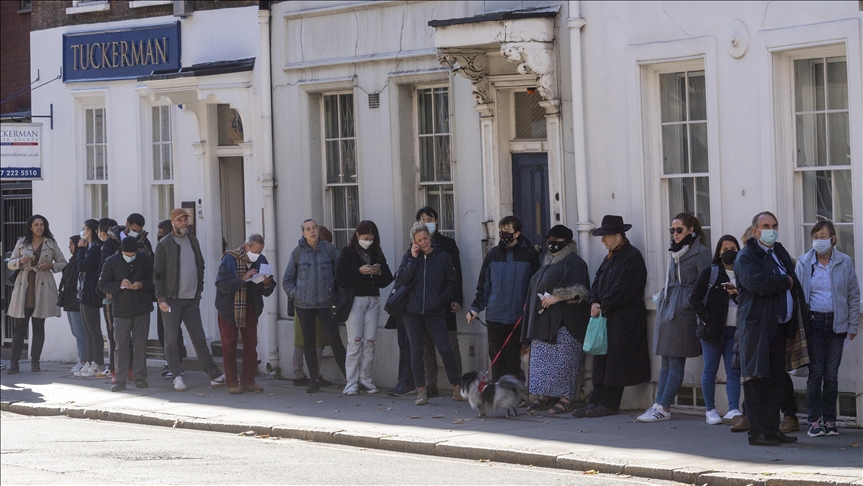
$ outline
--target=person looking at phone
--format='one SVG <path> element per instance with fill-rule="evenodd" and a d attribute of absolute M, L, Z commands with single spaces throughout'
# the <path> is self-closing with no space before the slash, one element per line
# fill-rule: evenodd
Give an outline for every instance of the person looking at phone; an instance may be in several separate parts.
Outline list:
<path fill-rule="evenodd" d="M 740 370 L 732 367 L 733 351 L 737 321 L 737 296 L 736 281 L 733 266 L 739 250 L 738 240 L 733 235 L 724 235 L 718 240 L 711 266 L 701 272 L 692 291 L 689 302 L 698 317 L 697 335 L 700 339 L 703 352 L 703 360 L 702 387 L 705 403 L 707 423 L 713 425 L 724 423 L 732 425 L 744 416 L 740 411 Z M 724 361 L 726 376 L 726 392 L 730 411 L 721 419 L 715 407 L 715 385 L 720 359 Z"/>

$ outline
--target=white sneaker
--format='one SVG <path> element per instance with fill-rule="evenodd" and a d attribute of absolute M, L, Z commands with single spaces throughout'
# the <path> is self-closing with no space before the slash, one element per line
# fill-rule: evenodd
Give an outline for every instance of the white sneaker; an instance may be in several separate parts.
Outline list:
<path fill-rule="evenodd" d="M 723 422 L 722 418 L 719 415 L 715 408 L 706 412 L 706 420 L 707 424 L 714 425 L 722 424 Z"/>
<path fill-rule="evenodd" d="M 224 374 L 223 374 L 216 378 L 217 379 L 212 379 L 210 382 L 211 387 L 214 388 L 224 386 L 226 385 L 226 378 Z M 175 382 L 176 384 L 176 379 Z"/>
<path fill-rule="evenodd" d="M 744 415 L 737 409 L 732 409 L 722 418 L 723 422 L 727 425 L 731 425 L 735 422 L 737 417 Z"/>
<path fill-rule="evenodd" d="M 74 374 L 82 369 L 84 365 L 84 363 L 80 361 L 79 361 L 71 368 L 70 373 Z"/>
<path fill-rule="evenodd" d="M 89 362 L 84 362 L 79 370 L 73 372 L 73 376 L 79 377 L 83 376 L 82 375 L 85 371 L 90 369 L 91 365 Z"/>
<path fill-rule="evenodd" d="M 85 367 L 81 372 L 79 376 L 82 377 L 87 377 L 87 378 L 96 376 L 96 372 L 99 368 L 99 365 L 94 362 L 91 362 L 89 367 Z"/>
<path fill-rule="evenodd" d="M 661 421 L 670 420 L 671 416 L 670 411 L 665 411 L 661 405 L 655 404 L 656 405 L 637 418 L 638 422 L 648 423 Z"/>
<path fill-rule="evenodd" d="M 100 379 L 109 377 L 112 374 L 110 369 L 110 365 L 106 365 L 105 369 L 100 371 L 98 365 L 95 369 L 95 376 Z"/>
<path fill-rule="evenodd" d="M 173 382 L 174 390 L 177 391 L 186 391 L 187 387 L 184 382 L 182 376 L 178 376 L 174 378 Z"/>

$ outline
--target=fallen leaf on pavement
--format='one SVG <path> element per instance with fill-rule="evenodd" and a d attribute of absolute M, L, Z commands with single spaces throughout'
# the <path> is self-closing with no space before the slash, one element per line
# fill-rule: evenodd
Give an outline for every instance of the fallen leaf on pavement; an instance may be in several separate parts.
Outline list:
<path fill-rule="evenodd" d="M 464 422 L 464 420 L 462 419 L 458 419 L 452 422 L 454 424 L 463 424 Z"/>
<path fill-rule="evenodd" d="M 270 436 L 269 434 L 266 434 L 262 435 L 256 436 L 256 438 L 265 439 L 265 438 L 269 438 Z"/>
<path fill-rule="evenodd" d="M 357 403 L 353 405 L 356 407 L 358 407 L 362 405 L 358 403 Z"/>
<path fill-rule="evenodd" d="M 589 471 L 584 471 L 583 474 L 589 475 L 593 475 L 598 474 L 598 471 L 596 470 L 587 470 Z"/>
<path fill-rule="evenodd" d="M 480 459 L 477 461 L 481 463 L 488 462 L 490 461 L 487 459 Z"/>
<path fill-rule="evenodd" d="M 452 429 L 448 429 L 446 430 L 444 431 L 446 432 L 452 432 Z"/>
<path fill-rule="evenodd" d="M 177 428 L 177 427 L 179 424 L 179 420 L 175 420 L 175 421 L 172 426 L 172 428 Z"/>
<path fill-rule="evenodd" d="M 392 407 L 389 407 L 384 410 L 390 411 L 388 410 L 392 410 Z"/>
<path fill-rule="evenodd" d="M 340 410 L 333 410 L 333 412 L 337 412 L 336 413 L 340 412 Z"/>
<path fill-rule="evenodd" d="M 859 443 L 855 442 L 854 442 L 849 445 L 852 447 L 859 447 Z"/>
<path fill-rule="evenodd" d="M 317 404 L 319 404 L 323 403 L 323 400 L 319 400 L 314 402 Z"/>
<path fill-rule="evenodd" d="M 782 461 L 784 459 L 780 458 L 774 458 L 770 460 L 774 462 Z"/>
<path fill-rule="evenodd" d="M 423 416 L 410 415 L 412 416 L 408 416 L 408 418 L 415 419 L 421 419 L 422 417 Z"/>
<path fill-rule="evenodd" d="M 205 394 L 203 393 L 199 393 L 198 396 L 205 396 Z"/>
<path fill-rule="evenodd" d="M 586 430 L 580 430 L 580 433 L 587 433 L 590 431 Z"/>
<path fill-rule="evenodd" d="M 239 435 L 246 436 L 255 436 L 255 432 L 253 430 L 249 430 L 249 431 L 244 432 Z"/>
<path fill-rule="evenodd" d="M 267 396 L 275 396 L 275 393 L 268 393 Z"/>
<path fill-rule="evenodd" d="M 443 418 L 444 416 L 443 414 L 439 414 L 432 417 L 433 418 Z"/>

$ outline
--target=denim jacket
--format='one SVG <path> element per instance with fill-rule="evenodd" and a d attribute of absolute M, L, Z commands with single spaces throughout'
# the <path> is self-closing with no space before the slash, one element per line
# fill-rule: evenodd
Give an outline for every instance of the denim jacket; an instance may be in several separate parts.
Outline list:
<path fill-rule="evenodd" d="M 307 242 L 303 236 L 298 245 L 292 252 L 283 276 L 283 289 L 288 296 L 294 298 L 294 304 L 297 308 L 310 309 L 330 308 L 330 288 L 334 278 L 336 266 L 339 254 L 335 247 L 327 241 L 319 240 L 315 250 Z"/>

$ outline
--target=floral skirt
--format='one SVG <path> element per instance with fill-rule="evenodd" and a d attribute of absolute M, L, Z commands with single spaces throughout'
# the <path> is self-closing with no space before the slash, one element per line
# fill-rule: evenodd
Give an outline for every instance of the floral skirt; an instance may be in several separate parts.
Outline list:
<path fill-rule="evenodd" d="M 578 399 L 578 383 L 583 368 L 584 354 L 581 343 L 567 332 L 565 328 L 561 327 L 558 332 L 556 345 L 537 340 L 531 342 L 530 353 L 529 393 L 553 397 L 562 397 L 572 400 Z"/>

